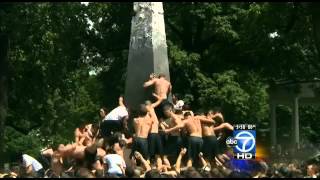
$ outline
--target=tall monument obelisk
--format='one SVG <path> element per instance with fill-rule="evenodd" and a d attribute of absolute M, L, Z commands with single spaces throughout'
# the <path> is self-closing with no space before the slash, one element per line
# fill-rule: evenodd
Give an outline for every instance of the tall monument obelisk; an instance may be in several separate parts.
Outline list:
<path fill-rule="evenodd" d="M 170 81 L 170 77 L 165 30 L 163 7 L 162 2 L 134 2 L 134 9 L 135 15 L 132 19 L 131 26 L 131 34 L 129 52 L 127 70 L 127 75 L 125 91 L 125 100 L 129 109 L 137 109 L 138 105 L 148 99 L 151 100 L 152 88 L 144 89 L 143 87 L 143 83 L 148 80 L 150 73 L 154 73 L 158 74 L 161 73 L 165 74 L 167 79 Z"/>

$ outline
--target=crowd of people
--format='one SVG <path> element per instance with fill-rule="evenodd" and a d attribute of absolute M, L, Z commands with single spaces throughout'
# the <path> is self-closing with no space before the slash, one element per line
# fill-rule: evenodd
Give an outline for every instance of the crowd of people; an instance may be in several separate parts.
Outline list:
<path fill-rule="evenodd" d="M 108 113 L 106 108 L 100 108 L 101 121 L 96 124 L 84 123 L 74 130 L 74 143 L 68 144 L 55 143 L 41 151 L 41 159 L 36 159 L 27 154 L 17 154 L 16 160 L 20 165 L 13 168 L 10 173 L 5 174 L 1 177 L 38 177 L 57 178 L 80 177 L 84 178 L 101 177 L 108 177 L 119 178 L 123 177 L 150 178 L 197 178 L 204 177 L 208 178 L 215 177 L 256 177 L 260 178 L 271 177 L 319 177 L 319 167 L 315 164 L 309 164 L 305 168 L 294 162 L 268 164 L 262 160 L 254 160 L 246 161 L 248 169 L 242 169 L 236 166 L 236 162 L 225 143 L 227 137 L 232 136 L 233 126 L 225 121 L 222 113 L 219 108 L 208 109 L 206 113 L 195 113 L 175 95 L 171 103 L 168 99 L 172 86 L 163 74 L 157 75 L 151 74 L 149 80 L 142 85 L 145 89 L 154 86 L 153 99 L 144 102 L 134 109 L 129 111 L 122 96 L 119 97 L 118 106 Z"/>

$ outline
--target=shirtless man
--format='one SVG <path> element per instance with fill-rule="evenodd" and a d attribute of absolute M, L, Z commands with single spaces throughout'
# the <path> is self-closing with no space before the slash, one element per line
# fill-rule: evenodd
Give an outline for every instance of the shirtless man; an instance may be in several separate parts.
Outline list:
<path fill-rule="evenodd" d="M 201 121 L 202 128 L 203 142 L 206 145 L 202 147 L 204 148 L 203 149 L 204 158 L 207 162 L 211 162 L 209 161 L 214 160 L 214 157 L 218 155 L 219 151 L 218 149 L 219 147 L 218 143 L 214 130 L 214 124 L 215 122 L 216 121 L 212 120 L 221 114 L 214 114 L 213 110 L 209 110 L 206 115 L 207 116 L 197 116 Z"/>
<path fill-rule="evenodd" d="M 199 118 L 195 117 L 192 116 L 191 113 L 186 113 L 185 115 L 186 119 L 185 120 L 180 122 L 179 124 L 172 128 L 168 129 L 165 130 L 166 133 L 168 133 L 185 127 L 187 130 L 189 134 L 188 141 L 188 161 L 187 166 L 190 167 L 191 167 L 193 162 L 197 161 L 199 153 L 202 151 L 203 140 L 202 139 L 202 131 L 201 122 Z"/>
<path fill-rule="evenodd" d="M 80 144 L 80 145 L 76 143 L 64 145 L 63 144 L 59 144 L 56 146 L 52 146 L 52 149 L 49 149 L 44 152 L 43 153 L 44 156 L 51 156 L 51 167 L 54 175 L 58 177 L 62 175 L 61 174 L 63 170 L 63 162 L 65 158 L 69 158 L 69 157 L 74 159 L 77 161 L 82 161 L 88 159 L 91 161 L 88 163 L 91 163 L 92 159 L 96 158 L 96 156 L 102 156 L 104 153 L 98 150 L 99 149 L 96 144 L 96 143 L 89 142 L 86 146 Z"/>
<path fill-rule="evenodd" d="M 134 124 L 135 136 L 133 140 L 132 153 L 131 151 L 130 158 L 134 157 L 133 156 L 135 151 L 140 151 L 143 156 L 143 157 L 147 159 L 149 158 L 148 145 L 148 135 L 151 129 L 151 126 L 153 121 L 150 117 L 148 113 L 149 111 L 150 113 L 150 109 L 147 105 L 143 104 L 140 104 L 140 107 L 138 111 L 138 117 L 136 118 L 134 118 Z"/>
<path fill-rule="evenodd" d="M 156 108 L 156 113 L 159 119 L 160 119 L 164 118 L 163 109 L 165 105 L 169 104 L 171 103 L 167 100 L 168 96 L 172 89 L 172 87 L 171 83 L 167 80 L 166 81 L 165 76 L 164 74 L 160 74 L 158 79 L 153 75 L 155 74 L 151 74 L 150 77 L 150 79 L 146 82 L 144 83 L 143 87 L 146 88 L 150 86 L 154 85 L 155 89 L 155 94 L 163 98 L 163 100 L 158 108 Z"/>
<path fill-rule="evenodd" d="M 91 143 L 89 142 L 93 141 L 92 124 L 82 124 L 80 127 L 75 129 L 75 143 L 79 145 L 83 145 L 86 146 L 86 144 Z"/>
<path fill-rule="evenodd" d="M 183 144 L 181 136 L 180 129 L 176 129 L 166 133 L 168 133 L 168 138 L 166 142 L 165 143 L 166 149 L 165 147 L 164 158 L 164 163 L 168 166 L 170 166 L 170 163 L 168 159 L 168 156 L 173 156 L 174 159 L 176 159 L 179 154 Z M 170 128 L 176 127 L 178 125 L 182 123 L 180 116 L 173 113 L 173 106 L 168 105 L 164 107 L 164 111 L 165 117 L 169 118 L 169 119 L 168 123 L 164 122 L 161 123 L 160 126 L 162 129 L 163 130 Z"/>
<path fill-rule="evenodd" d="M 64 170 L 63 163 L 63 159 L 72 155 L 76 148 L 77 144 L 75 142 L 74 144 L 62 145 L 64 144 L 53 145 L 51 148 L 44 151 L 42 153 L 43 156 L 50 157 L 51 160 L 50 165 L 52 172 L 53 177 L 57 177 L 56 178 L 60 177 L 62 173 Z"/>
<path fill-rule="evenodd" d="M 150 158 L 155 158 L 157 163 L 157 167 L 160 168 L 162 167 L 162 162 L 161 157 L 163 154 L 163 146 L 160 135 L 159 134 L 159 122 L 156 114 L 154 110 L 154 108 L 158 106 L 162 101 L 162 97 L 155 95 L 157 94 L 152 94 L 158 99 L 155 103 L 151 104 L 151 102 L 147 101 L 146 103 L 147 107 L 151 110 L 148 113 L 150 117 L 152 120 L 151 128 L 150 132 L 148 136 L 148 140 L 149 154 Z"/>

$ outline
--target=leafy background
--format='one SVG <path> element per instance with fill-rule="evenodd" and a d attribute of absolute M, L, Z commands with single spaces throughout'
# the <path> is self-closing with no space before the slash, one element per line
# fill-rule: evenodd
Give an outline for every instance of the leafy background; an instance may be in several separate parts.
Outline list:
<path fill-rule="evenodd" d="M 15 152 L 25 152 L 37 157 L 40 149 L 52 141 L 64 143 L 72 142 L 74 129 L 82 122 L 99 122 L 98 110 L 102 105 L 110 109 L 116 105 L 118 96 L 124 92 L 131 20 L 133 13 L 133 3 L 90 3 L 86 5 L 76 2 L 71 3 L 0 3 L 0 32 L 9 36 L 11 43 L 8 69 L 9 73 L 8 115 L 5 128 L 5 160 L 9 160 Z M 320 43 L 319 4 L 297 2 L 293 3 L 250 3 L 246 2 L 224 3 L 209 3 L 203 2 L 173 3 L 165 2 L 164 7 L 167 39 L 171 78 L 174 92 L 181 94 L 183 99 L 195 110 L 208 108 L 214 106 L 221 106 L 227 121 L 232 123 L 241 122 L 256 123 L 260 129 L 269 127 L 269 110 L 267 89 L 273 80 L 309 80 L 319 77 L 320 70 L 319 51 Z M 319 107 L 301 107 L 300 111 L 301 137 L 305 142 L 319 143 Z M 291 135 L 288 125 L 291 121 L 290 108 L 281 106 L 277 109 L 278 117 L 278 131 L 284 144 Z M 269 135 L 261 133 L 262 141 L 269 142 Z"/>

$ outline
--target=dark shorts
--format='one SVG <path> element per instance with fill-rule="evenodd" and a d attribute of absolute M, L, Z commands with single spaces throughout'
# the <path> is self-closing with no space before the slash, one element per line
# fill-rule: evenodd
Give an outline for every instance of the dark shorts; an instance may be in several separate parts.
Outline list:
<path fill-rule="evenodd" d="M 123 131 L 123 127 L 122 122 L 121 120 L 106 120 L 102 122 L 100 126 L 101 132 L 102 137 L 107 137 L 112 135 L 112 133 L 110 132 L 116 133 L 114 132 L 119 132 Z"/>
<path fill-rule="evenodd" d="M 203 139 L 200 137 L 189 136 L 188 141 L 188 147 L 187 151 L 188 155 L 188 158 L 193 160 L 193 162 L 197 161 L 199 156 L 199 154 L 202 150 L 203 143 Z"/>
<path fill-rule="evenodd" d="M 163 155 L 163 147 L 160 135 L 157 133 L 150 133 L 148 137 L 148 141 L 149 155 L 152 158 L 154 158 L 155 155 Z"/>
<path fill-rule="evenodd" d="M 181 136 L 173 136 L 169 135 L 165 146 L 164 145 L 165 151 L 165 155 L 177 157 L 180 152 L 180 151 L 182 147 L 182 140 Z"/>
<path fill-rule="evenodd" d="M 217 139 L 216 136 L 204 136 L 203 139 L 203 146 L 202 151 L 204 155 L 204 157 L 210 159 L 210 160 L 214 158 L 219 152 L 219 144 Z"/>
<path fill-rule="evenodd" d="M 184 148 L 188 148 L 188 136 L 187 135 L 183 135 L 181 136 L 182 140 L 182 145 Z"/>
<path fill-rule="evenodd" d="M 142 154 L 143 158 L 148 159 L 149 157 L 148 143 L 148 139 L 146 138 L 135 137 L 133 141 L 132 150 L 130 156 L 130 158 L 134 156 L 134 152 L 137 151 Z"/>
<path fill-rule="evenodd" d="M 221 154 L 225 153 L 227 151 L 226 138 L 225 137 L 221 137 L 218 141 L 219 149 L 218 148 L 218 153 Z"/>
<path fill-rule="evenodd" d="M 172 104 L 167 100 L 169 99 L 164 99 L 161 103 L 160 105 L 155 108 L 155 112 L 158 118 L 161 119 L 161 118 L 164 119 L 165 117 L 163 110 L 165 106 L 170 105 Z"/>

